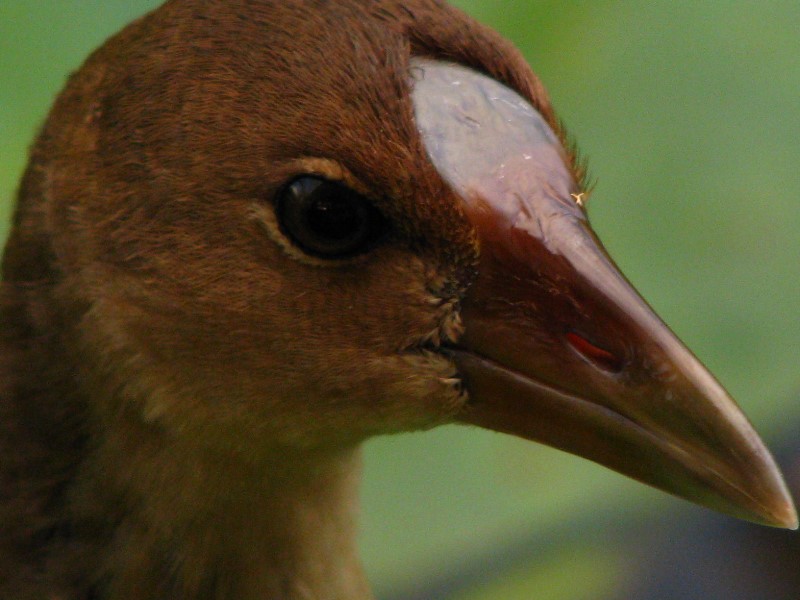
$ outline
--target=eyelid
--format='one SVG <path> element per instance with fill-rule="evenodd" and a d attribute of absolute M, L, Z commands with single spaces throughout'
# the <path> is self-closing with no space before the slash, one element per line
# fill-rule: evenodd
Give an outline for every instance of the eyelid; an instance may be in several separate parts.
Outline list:
<path fill-rule="evenodd" d="M 369 251 L 382 236 L 385 229 L 385 218 L 369 199 L 341 182 L 314 175 L 304 174 L 287 182 L 278 193 L 276 199 L 276 215 L 282 231 L 295 245 L 308 254 L 328 260 L 338 260 Z"/>
<path fill-rule="evenodd" d="M 269 195 L 273 197 L 291 180 L 304 175 L 318 176 L 327 180 L 340 183 L 352 189 L 366 198 L 372 198 L 373 194 L 368 186 L 356 176 L 344 165 L 338 161 L 322 157 L 307 156 L 289 160 L 272 166 L 272 170 L 275 175 L 273 192 Z"/>
<path fill-rule="evenodd" d="M 284 177 L 280 184 L 274 184 L 274 191 L 269 194 L 269 203 L 261 200 L 249 204 L 249 220 L 256 224 L 259 230 L 266 233 L 268 237 L 284 254 L 301 263 L 320 268 L 339 268 L 362 263 L 369 260 L 370 252 L 334 259 L 318 257 L 305 252 L 292 242 L 284 233 L 277 217 L 277 194 L 299 176 L 306 175 L 317 176 L 345 186 L 350 179 L 349 172 L 334 161 L 316 158 L 312 159 L 305 158 L 286 162 L 276 167 L 275 173 Z M 326 175 L 340 174 L 345 176 L 338 180 Z M 302 167 L 307 167 L 313 171 L 309 173 L 301 172 Z M 357 189 L 353 189 L 369 201 L 370 197 L 362 193 Z"/>

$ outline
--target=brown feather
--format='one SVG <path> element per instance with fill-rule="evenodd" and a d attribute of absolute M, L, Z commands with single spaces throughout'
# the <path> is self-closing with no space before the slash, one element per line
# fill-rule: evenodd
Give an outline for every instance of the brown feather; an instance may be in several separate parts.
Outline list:
<path fill-rule="evenodd" d="M 323 588 L 329 598 L 368 598 L 352 542 L 359 442 L 373 434 L 431 427 L 451 419 L 463 402 L 450 361 L 415 349 L 459 336 L 458 301 L 474 270 L 476 235 L 452 193 L 429 164 L 416 130 L 409 98 L 409 60 L 412 55 L 437 56 L 472 66 L 516 88 L 558 129 L 544 89 L 508 42 L 441 1 L 172 1 L 124 29 L 90 57 L 61 93 L 31 154 L 3 264 L 0 294 L 0 443 L 5 452 L 0 471 L 0 597 L 12 599 L 121 598 L 307 598 Z M 289 176 L 307 171 L 340 177 L 372 199 L 396 224 L 390 244 L 336 269 L 297 259 L 278 244 L 268 203 Z"/>

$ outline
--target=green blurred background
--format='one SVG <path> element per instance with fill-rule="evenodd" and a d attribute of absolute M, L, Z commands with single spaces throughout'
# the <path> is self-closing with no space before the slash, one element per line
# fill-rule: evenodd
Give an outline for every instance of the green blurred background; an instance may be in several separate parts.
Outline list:
<path fill-rule="evenodd" d="M 800 277 L 800 4 L 795 0 L 694 2 L 518 1 L 461 0 L 456 4 L 513 40 L 548 87 L 555 106 L 587 156 L 599 183 L 589 205 L 592 223 L 624 271 L 672 327 L 723 381 L 768 440 L 791 435 L 791 424 L 800 422 L 800 374 L 798 364 Z M 455 427 L 373 441 L 368 445 L 363 500 L 362 552 L 371 580 L 382 598 L 445 597 L 457 600 L 516 599 L 572 600 L 605 598 L 623 587 L 638 559 L 613 533 L 623 527 L 628 532 L 704 512 L 581 460 L 504 436 Z M 0 5 L 0 231 L 3 237 L 28 147 L 56 92 L 91 49 L 134 17 L 160 3 L 154 0 L 1 0 Z"/>

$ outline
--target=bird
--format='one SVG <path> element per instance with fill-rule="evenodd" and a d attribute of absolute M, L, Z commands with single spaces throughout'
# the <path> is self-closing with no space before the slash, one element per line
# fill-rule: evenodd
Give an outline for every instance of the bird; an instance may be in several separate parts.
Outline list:
<path fill-rule="evenodd" d="M 288 0 L 171 0 L 123 29 L 89 57 L 58 97 L 30 153 L 3 258 L 0 301 L 0 597 L 12 599 L 371 599 L 356 547 L 361 444 L 370 437 L 455 423 L 492 429 L 560 448 L 707 507 L 769 526 L 797 528 L 796 512 L 779 470 L 750 424 L 724 389 L 656 315 L 616 267 L 589 225 L 585 205 L 591 184 L 543 86 L 516 48 L 492 31 L 441 0 Z"/>

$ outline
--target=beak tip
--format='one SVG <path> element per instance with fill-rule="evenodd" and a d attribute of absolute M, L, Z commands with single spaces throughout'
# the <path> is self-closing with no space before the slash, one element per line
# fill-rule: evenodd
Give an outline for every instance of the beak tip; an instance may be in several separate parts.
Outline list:
<path fill-rule="evenodd" d="M 771 510 L 767 513 L 771 518 L 768 524 L 775 527 L 792 530 L 798 530 L 798 515 L 797 511 L 790 488 L 776 463 L 772 458 L 773 482 L 774 482 L 773 489 L 775 490 L 772 496 L 774 500 L 770 504 Z"/>
<path fill-rule="evenodd" d="M 759 516 L 758 522 L 773 527 L 792 530 L 798 530 L 798 515 L 790 488 L 783 476 L 780 469 L 765 447 L 764 452 L 768 458 L 768 465 L 762 473 L 761 483 L 759 487 L 761 492 L 756 497 L 760 496 L 759 506 L 750 505 Z"/>
<path fill-rule="evenodd" d="M 793 530 L 798 530 L 798 517 L 796 509 L 792 501 L 789 499 L 779 520 L 779 526 L 786 529 Z"/>
<path fill-rule="evenodd" d="M 769 505 L 765 505 L 761 512 L 761 522 L 769 526 L 791 530 L 798 530 L 798 516 L 796 508 L 791 495 L 782 478 L 779 480 L 782 485 L 773 497 L 774 499 Z"/>

